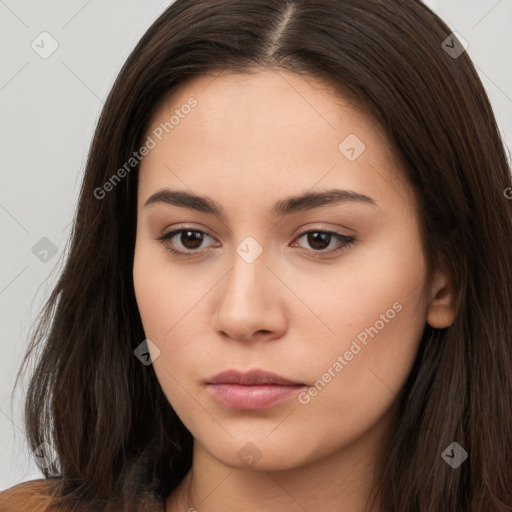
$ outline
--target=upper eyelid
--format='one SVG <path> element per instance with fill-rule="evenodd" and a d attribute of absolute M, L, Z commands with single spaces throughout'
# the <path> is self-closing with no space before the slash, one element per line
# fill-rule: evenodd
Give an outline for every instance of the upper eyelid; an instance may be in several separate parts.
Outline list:
<path fill-rule="evenodd" d="M 172 233 L 176 234 L 177 232 L 184 231 L 192 231 L 199 232 L 203 233 L 212 238 L 216 238 L 215 236 L 210 234 L 208 230 L 204 228 L 198 228 L 190 226 L 179 226 L 174 227 L 162 236 L 167 236 Z M 321 227 L 314 227 L 310 228 L 306 228 L 302 229 L 294 236 L 300 236 L 309 232 L 314 231 L 337 234 L 348 237 L 353 236 L 349 234 L 340 233 L 333 228 Z"/>
<path fill-rule="evenodd" d="M 203 233 L 211 238 L 216 238 L 216 237 L 210 234 L 206 229 L 198 228 L 187 226 L 179 226 L 170 230 L 166 233 L 165 233 L 160 237 L 166 237 L 171 235 L 172 234 L 174 236 L 179 233 L 183 231 L 190 231 Z"/>

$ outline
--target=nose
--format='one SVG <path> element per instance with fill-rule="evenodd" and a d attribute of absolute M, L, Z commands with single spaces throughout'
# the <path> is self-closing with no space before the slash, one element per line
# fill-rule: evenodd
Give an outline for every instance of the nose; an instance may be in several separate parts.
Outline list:
<path fill-rule="evenodd" d="M 269 267 L 265 252 L 252 262 L 247 261 L 235 252 L 232 261 L 232 267 L 223 280 L 222 285 L 217 288 L 216 301 L 214 316 L 214 329 L 225 337 L 241 341 L 245 341 L 280 338 L 286 330 L 287 324 L 285 286 L 276 275 L 276 271 Z"/>

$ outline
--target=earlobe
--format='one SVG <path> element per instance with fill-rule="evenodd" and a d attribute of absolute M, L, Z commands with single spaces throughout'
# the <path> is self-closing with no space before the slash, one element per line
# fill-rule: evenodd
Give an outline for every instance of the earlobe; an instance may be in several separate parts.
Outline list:
<path fill-rule="evenodd" d="M 455 291 L 447 274 L 443 273 L 436 276 L 431 291 L 426 320 L 431 327 L 439 329 L 450 326 L 454 321 L 457 313 L 455 303 Z"/>

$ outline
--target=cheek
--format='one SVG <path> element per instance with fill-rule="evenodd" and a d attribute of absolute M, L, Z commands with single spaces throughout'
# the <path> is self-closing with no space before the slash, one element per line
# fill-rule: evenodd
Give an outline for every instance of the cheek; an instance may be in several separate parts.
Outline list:
<path fill-rule="evenodd" d="M 175 323 L 186 313 L 181 311 L 183 307 L 183 298 L 175 282 L 171 283 L 171 278 L 165 265 L 157 261 L 155 250 L 146 244 L 137 242 L 134 259 L 133 276 L 136 299 L 146 338 L 156 345 L 159 350 L 159 355 L 153 361 L 152 365 L 162 390 L 168 401 L 174 405 L 179 404 L 182 400 L 177 383 L 182 380 L 180 373 L 180 365 L 175 363 L 183 360 L 178 352 L 180 347 L 174 347 L 171 355 L 169 343 L 183 325 Z"/>
<path fill-rule="evenodd" d="M 316 428 L 324 433 L 311 441 L 317 454 L 324 450 L 326 454 L 336 447 L 352 442 L 364 432 L 376 425 L 386 414 L 393 414 L 392 407 L 412 368 L 424 324 L 411 300 L 398 295 L 399 300 L 391 303 L 383 296 L 356 319 L 346 322 L 340 317 L 335 327 L 340 334 L 334 345 L 323 343 L 321 354 L 318 350 L 304 353 L 304 359 L 310 363 L 310 387 L 298 397 L 300 405 L 294 418 L 299 426 L 290 425 L 287 435 L 300 437 L 303 428 Z M 381 312 L 386 320 L 380 319 Z"/>
<path fill-rule="evenodd" d="M 360 250 L 356 263 L 348 265 L 336 278 L 329 279 L 329 290 L 324 286 L 312 286 L 309 278 L 308 304 L 320 313 L 322 320 L 330 329 L 330 333 L 322 338 L 321 351 L 310 352 L 306 359 L 312 363 L 310 375 L 315 385 L 311 396 L 305 396 L 304 401 L 317 402 L 313 407 L 328 407 L 329 402 L 338 404 L 335 415 L 343 416 L 350 410 L 350 417 L 382 414 L 403 386 L 411 370 L 425 325 L 426 317 L 425 305 L 423 301 L 425 268 L 419 244 L 408 244 L 407 250 L 397 251 L 397 247 L 407 247 L 396 240 L 387 245 L 383 244 L 365 252 Z M 306 289 L 307 282 L 306 278 L 302 286 Z"/>
<path fill-rule="evenodd" d="M 425 324 L 424 318 L 417 314 L 417 305 L 410 301 L 406 303 L 403 299 L 392 302 L 385 300 L 370 307 L 366 303 L 366 309 L 344 321 L 342 313 L 336 324 L 332 324 L 337 336 L 323 341 L 321 351 L 317 350 L 306 357 L 311 365 L 310 377 L 312 383 L 320 380 L 317 387 L 321 392 L 324 387 L 337 388 L 341 398 L 358 397 L 366 401 L 371 400 L 376 387 L 386 388 L 396 394 L 403 385 L 409 373 L 417 353 L 418 347 Z"/>
<path fill-rule="evenodd" d="M 135 248 L 133 271 L 133 279 L 136 299 L 146 336 L 157 343 L 160 347 L 164 334 L 172 327 L 173 314 L 176 309 L 180 294 L 175 282 L 171 289 L 170 275 L 157 250 L 150 242 L 138 239 Z"/>
<path fill-rule="evenodd" d="M 154 343 L 160 351 L 160 355 L 154 362 L 154 368 L 162 382 L 164 388 L 173 384 L 167 378 L 166 370 L 177 376 L 190 371 L 194 364 L 200 357 L 201 343 L 204 338 L 202 330 L 205 326 L 204 299 L 205 292 L 213 283 L 205 279 L 202 284 L 206 289 L 196 285 L 191 280 L 190 270 L 184 272 L 172 267 L 165 252 L 151 244 L 143 242 L 136 245 L 133 270 L 133 277 L 136 300 L 146 337 Z"/>

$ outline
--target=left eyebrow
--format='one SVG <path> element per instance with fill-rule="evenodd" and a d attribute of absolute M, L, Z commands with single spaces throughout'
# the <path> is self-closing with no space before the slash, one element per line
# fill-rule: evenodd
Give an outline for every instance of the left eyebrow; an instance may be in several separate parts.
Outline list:
<path fill-rule="evenodd" d="M 352 203 L 368 205 L 380 210 L 375 200 L 363 194 L 348 190 L 332 189 L 318 192 L 308 192 L 300 195 L 288 197 L 277 201 L 272 207 L 271 211 L 274 216 L 284 216 L 330 205 L 334 205 L 346 203 Z M 145 207 L 152 204 L 161 203 L 186 208 L 213 215 L 224 221 L 226 220 L 226 214 L 222 206 L 210 198 L 196 195 L 187 191 L 179 190 L 161 189 L 149 197 L 144 204 Z"/>

